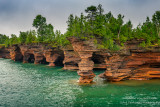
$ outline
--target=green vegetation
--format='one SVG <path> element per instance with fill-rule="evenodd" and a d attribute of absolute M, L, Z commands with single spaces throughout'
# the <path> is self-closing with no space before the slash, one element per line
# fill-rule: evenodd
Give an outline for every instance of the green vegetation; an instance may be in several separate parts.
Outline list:
<path fill-rule="evenodd" d="M 149 17 L 148 16 L 143 24 L 140 24 L 135 28 L 134 29 L 132 23 L 129 19 L 129 21 L 125 23 L 123 19 L 124 19 L 124 15 L 119 14 L 116 18 L 115 18 L 111 12 L 105 13 L 104 14 L 104 9 L 103 9 L 101 4 L 97 5 L 99 6 L 90 6 L 85 9 L 86 16 L 82 12 L 80 16 L 74 16 L 73 14 L 69 15 L 67 23 L 68 26 L 65 34 L 60 34 L 62 33 L 58 30 L 54 31 L 54 27 L 50 24 L 47 24 L 46 19 L 46 18 L 40 15 L 37 15 L 33 21 L 33 27 L 37 28 L 36 29 L 36 31 L 32 30 L 24 32 L 20 32 L 19 37 L 15 36 L 17 35 L 12 34 L 10 38 L 8 36 L 0 34 L 0 44 L 5 44 L 5 46 L 9 46 L 15 44 L 20 44 L 41 43 L 45 43 L 50 44 L 55 47 L 60 46 L 65 46 L 70 43 L 69 42 L 66 38 L 72 36 L 78 37 L 79 38 L 85 40 L 93 39 L 98 48 L 113 50 L 119 50 L 121 46 L 122 47 L 123 47 L 125 42 L 129 40 L 137 39 L 141 39 L 145 40 L 139 45 L 142 47 L 146 47 L 156 45 L 160 45 L 160 11 L 156 11 L 153 15 L 151 21 Z"/>
<path fill-rule="evenodd" d="M 97 43 L 99 48 L 103 48 L 112 50 L 116 50 L 120 49 L 120 46 L 124 46 L 124 43 L 129 40 L 136 39 L 144 39 L 144 42 L 139 45 L 143 47 L 154 45 L 156 44 L 160 44 L 160 11 L 156 11 L 152 18 L 152 22 L 147 16 L 146 23 L 145 21 L 142 25 L 138 25 L 137 28 L 133 28 L 132 22 L 129 20 L 128 22 L 124 23 L 123 18 L 124 20 L 124 16 L 120 14 L 116 17 L 113 16 L 111 12 L 104 14 L 104 10 L 102 7 L 102 5 L 98 5 L 98 7 L 94 6 L 86 7 L 88 8 L 84 11 L 88 14 L 85 17 L 82 12 L 80 17 L 76 16 L 70 15 L 67 22 L 68 24 L 68 29 L 66 33 L 67 36 L 74 36 L 72 35 L 79 37 L 83 39 L 87 39 L 94 38 L 94 39 L 99 42 L 94 42 Z"/>

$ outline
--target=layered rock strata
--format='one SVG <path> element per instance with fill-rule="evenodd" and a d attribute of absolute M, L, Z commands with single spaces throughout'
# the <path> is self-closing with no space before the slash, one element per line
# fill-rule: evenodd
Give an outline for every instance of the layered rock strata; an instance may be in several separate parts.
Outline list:
<path fill-rule="evenodd" d="M 94 77 L 95 77 L 95 74 L 93 73 L 94 63 L 91 59 L 93 52 L 94 52 L 98 51 L 94 45 L 93 41 L 82 41 L 76 38 L 68 38 L 71 43 L 73 47 L 74 51 L 76 51 L 81 59 L 81 60 L 78 64 L 79 68 L 78 75 L 80 75 L 79 82 L 80 83 L 90 83 L 92 82 Z"/>
<path fill-rule="evenodd" d="M 49 66 L 53 66 L 62 65 L 62 63 L 64 59 L 64 54 L 62 50 L 54 48 L 49 48 L 51 49 L 47 49 L 44 51 L 44 55 L 46 59 L 46 62 L 49 62 Z"/>
<path fill-rule="evenodd" d="M 23 63 L 27 63 L 30 62 L 36 64 L 41 64 L 44 58 L 45 58 L 43 54 L 44 47 L 41 45 L 37 46 L 39 45 L 23 45 L 21 46 L 20 47 L 20 48 L 24 58 L 23 59 Z"/>
<path fill-rule="evenodd" d="M 12 60 L 18 61 L 23 60 L 23 63 L 28 63 L 41 64 L 45 64 L 49 63 L 49 66 L 62 65 L 63 59 L 64 58 L 63 51 L 59 49 L 53 48 L 48 46 L 42 45 L 32 44 L 30 45 L 23 45 L 17 46 L 19 45 L 13 45 L 11 49 L 10 50 L 10 55 Z"/>
<path fill-rule="evenodd" d="M 5 58 L 10 59 L 10 53 L 9 48 L 1 47 L 0 48 L 0 58 Z"/>
<path fill-rule="evenodd" d="M 80 56 L 79 56 L 78 52 L 74 51 L 73 48 L 70 47 L 70 48 L 63 49 L 64 53 L 64 59 L 63 63 L 64 65 L 63 69 L 68 70 L 77 70 L 79 69 L 78 64 L 81 60 Z M 94 63 L 94 67 L 92 68 L 97 69 L 106 69 L 106 64 L 104 60 L 105 60 L 105 56 L 107 55 L 104 55 L 109 53 L 105 53 L 101 51 L 99 53 L 99 51 L 97 52 L 93 52 L 93 54 L 91 58 L 91 59 Z"/>
<path fill-rule="evenodd" d="M 81 59 L 78 54 L 77 52 L 76 52 L 72 49 L 64 49 L 64 59 L 63 63 L 64 65 L 63 69 L 68 70 L 78 70 L 79 69 L 78 64 L 81 60 Z"/>
<path fill-rule="evenodd" d="M 53 66 L 60 65 L 64 64 L 64 69 L 72 69 L 70 70 L 77 69 L 78 71 L 78 75 L 80 75 L 79 82 L 82 83 L 91 83 L 96 75 L 92 72 L 94 68 L 102 69 L 106 69 L 106 71 L 98 76 L 102 77 L 100 78 L 104 78 L 110 81 L 135 80 L 137 80 L 160 79 L 160 47 L 156 46 L 148 48 L 140 48 L 139 45 L 143 40 L 137 40 L 129 41 L 125 44 L 126 46 L 125 48 L 117 52 L 110 52 L 107 50 L 97 50 L 92 40 L 88 41 L 79 40 L 79 39 L 72 37 L 74 38 L 68 38 L 71 43 L 73 47 L 68 48 L 61 50 L 60 49 L 51 47 L 47 45 L 32 44 L 28 45 L 14 45 L 10 48 L 3 48 L 5 47 L 0 48 L 0 58 L 10 58 L 15 61 L 19 61 L 23 60 L 23 63 L 34 62 L 32 63 L 39 64 L 44 64 L 49 63 L 49 66 Z"/>
<path fill-rule="evenodd" d="M 126 49 L 121 52 L 117 53 L 112 53 L 111 56 L 108 56 L 108 60 L 106 60 L 106 69 L 108 69 L 104 72 L 106 73 L 100 74 L 100 77 L 107 79 L 108 81 L 112 81 L 131 80 L 145 80 L 157 78 L 160 78 L 160 47 L 153 47 L 148 49 L 140 48 L 139 45 L 140 41 L 135 41 L 131 42 L 131 40 L 127 45 Z"/>
<path fill-rule="evenodd" d="M 13 45 L 10 49 L 10 56 L 12 60 L 17 61 L 21 61 L 23 58 L 22 54 L 18 45 Z"/>
<path fill-rule="evenodd" d="M 104 51 L 106 50 L 98 50 L 100 51 L 93 52 L 93 54 L 91 58 L 91 59 L 94 63 L 94 69 L 106 69 L 106 65 L 105 61 L 107 57 L 107 56 L 111 55 L 107 52 Z"/>
<path fill-rule="evenodd" d="M 95 74 L 93 72 L 94 63 L 90 58 L 92 57 L 93 51 L 79 51 L 78 53 L 80 56 L 81 60 L 78 64 L 79 68 L 78 75 L 80 75 L 79 82 L 82 83 L 91 83 L 92 82 L 94 77 L 95 77 Z"/>

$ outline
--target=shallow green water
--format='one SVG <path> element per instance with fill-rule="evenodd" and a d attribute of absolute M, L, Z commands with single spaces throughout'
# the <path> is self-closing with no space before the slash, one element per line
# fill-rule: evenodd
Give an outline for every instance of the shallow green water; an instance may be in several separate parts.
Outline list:
<path fill-rule="evenodd" d="M 79 77 L 75 71 L 62 70 L 62 67 L 58 67 L 52 68 L 44 65 L 24 64 L 20 62 L 14 62 L 10 60 L 6 59 L 0 59 L 0 106 L 11 107 L 17 107 L 34 106 L 32 107 L 38 106 L 42 106 L 49 107 L 47 106 L 56 107 L 111 107 L 119 107 L 123 106 L 136 107 L 141 107 L 147 106 L 152 107 L 156 107 L 160 106 L 160 80 L 142 81 L 128 81 L 116 83 L 107 83 L 103 82 L 99 77 L 95 77 L 95 84 L 89 85 L 80 85 L 76 82 Z M 101 73 L 104 71 L 95 71 L 96 75 Z"/>

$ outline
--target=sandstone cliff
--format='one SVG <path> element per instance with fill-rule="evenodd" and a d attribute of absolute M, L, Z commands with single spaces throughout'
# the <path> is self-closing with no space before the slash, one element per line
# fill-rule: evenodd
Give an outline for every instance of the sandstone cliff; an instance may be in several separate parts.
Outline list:
<path fill-rule="evenodd" d="M 112 81 L 131 80 L 145 80 L 152 79 L 156 78 L 156 79 L 160 78 L 160 47 L 151 47 L 147 49 L 139 47 L 140 40 L 136 40 L 134 41 L 130 41 L 127 43 L 126 44 L 126 48 L 120 52 L 116 53 L 112 53 L 111 56 L 107 56 L 108 58 L 108 60 L 106 60 L 106 72 L 100 75 L 100 77 L 107 79 L 108 81 Z"/>
<path fill-rule="evenodd" d="M 55 48 L 53 48 L 47 45 L 31 44 L 29 45 L 23 45 L 17 46 L 19 45 L 14 45 L 11 47 L 10 52 L 11 59 L 15 61 L 20 60 L 18 61 L 23 60 L 23 63 L 28 63 L 41 64 L 45 64 L 49 63 L 49 66 L 64 65 L 62 64 L 64 57 L 64 55 L 62 50 Z"/>
<path fill-rule="evenodd" d="M 63 69 L 67 69 L 71 70 L 75 69 L 78 70 L 78 75 L 80 75 L 79 82 L 82 83 L 91 83 L 96 75 L 92 72 L 94 68 L 99 69 L 106 69 L 106 71 L 98 76 L 105 79 L 109 81 L 133 80 L 138 80 L 159 79 L 160 77 L 160 47 L 156 46 L 147 48 L 143 48 L 139 47 L 139 44 L 144 40 L 134 40 L 126 42 L 125 47 L 121 50 L 117 52 L 112 52 L 108 50 L 98 50 L 95 46 L 93 42 L 93 40 L 85 41 L 79 39 L 74 37 L 68 39 L 71 43 L 73 45 L 62 50 L 57 48 L 54 48 L 48 45 L 41 44 L 19 45 L 13 45 L 12 47 L 8 48 L 4 48 L 4 47 L 0 49 L 0 58 L 10 58 L 15 61 L 23 61 L 23 63 L 47 64 L 50 66 L 64 65 Z"/>
<path fill-rule="evenodd" d="M 5 58 L 10 59 L 10 53 L 9 48 L 1 47 L 0 48 L 0 58 Z"/>

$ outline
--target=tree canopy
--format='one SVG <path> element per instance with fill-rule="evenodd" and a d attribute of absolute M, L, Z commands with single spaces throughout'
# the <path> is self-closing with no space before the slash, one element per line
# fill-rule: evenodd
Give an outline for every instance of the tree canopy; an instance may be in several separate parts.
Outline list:
<path fill-rule="evenodd" d="M 130 19 L 126 23 L 124 20 L 125 15 L 119 14 L 116 16 L 113 15 L 112 12 L 105 13 L 105 12 L 101 4 L 97 5 L 99 6 L 95 6 L 91 5 L 85 9 L 85 14 L 81 12 L 80 16 L 70 14 L 67 21 L 67 31 L 63 34 L 58 30 L 54 31 L 54 26 L 50 24 L 48 24 L 46 19 L 45 17 L 41 15 L 37 15 L 33 21 L 33 27 L 37 28 L 35 29 L 37 30 L 31 30 L 24 32 L 20 32 L 19 37 L 13 34 L 10 37 L 2 34 L 0 34 L 0 44 L 6 44 L 6 46 L 12 45 L 15 44 L 20 44 L 41 43 L 46 43 L 50 44 L 54 46 L 64 46 L 69 44 L 69 42 L 66 38 L 71 36 L 75 36 L 82 39 L 86 40 L 90 39 L 94 39 L 95 43 L 100 48 L 112 50 L 117 50 L 124 46 L 124 43 L 129 40 L 136 39 L 142 39 L 144 40 L 140 46 L 145 47 L 153 45 L 160 45 L 160 11 L 156 11 L 153 15 L 151 19 L 147 16 L 146 21 L 141 24 L 140 24 L 135 28 L 133 28 L 133 25 Z"/>

